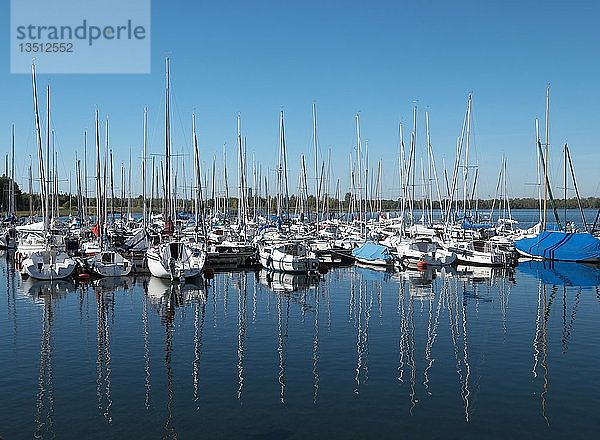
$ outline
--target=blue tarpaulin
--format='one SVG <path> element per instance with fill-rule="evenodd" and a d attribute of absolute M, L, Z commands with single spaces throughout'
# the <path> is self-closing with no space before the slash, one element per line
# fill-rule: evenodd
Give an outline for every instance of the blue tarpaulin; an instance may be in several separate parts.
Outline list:
<path fill-rule="evenodd" d="M 588 233 L 571 233 L 560 231 L 543 231 L 536 236 L 531 238 L 522 238 L 514 242 L 515 247 L 521 254 L 550 260 L 563 261 L 600 262 L 600 240 Z"/>
<path fill-rule="evenodd" d="M 367 242 L 359 247 L 352 250 L 352 254 L 355 258 L 367 261 L 384 260 L 389 260 L 392 258 L 388 248 L 385 246 L 381 245 L 371 242 Z"/>
<path fill-rule="evenodd" d="M 473 223 L 469 220 L 465 218 L 461 224 L 461 228 L 464 229 L 477 230 L 486 229 L 490 229 L 494 228 L 494 225 L 490 223 Z"/>

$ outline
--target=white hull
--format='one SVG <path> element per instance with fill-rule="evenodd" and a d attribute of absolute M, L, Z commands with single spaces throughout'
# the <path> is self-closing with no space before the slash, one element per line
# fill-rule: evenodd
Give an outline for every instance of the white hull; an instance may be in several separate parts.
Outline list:
<path fill-rule="evenodd" d="M 392 261 L 391 260 L 379 259 L 367 259 L 359 258 L 355 256 L 355 260 L 359 263 L 365 265 L 381 267 L 387 267 L 392 265 Z"/>
<path fill-rule="evenodd" d="M 65 252 L 52 250 L 46 250 L 33 253 L 22 261 L 21 273 L 39 280 L 52 280 L 68 278 L 74 272 L 76 265 L 75 260 L 69 257 Z"/>
<path fill-rule="evenodd" d="M 261 265 L 266 269 L 274 271 L 289 273 L 306 273 L 319 271 L 319 261 L 314 252 L 311 252 L 306 245 L 299 243 L 286 243 L 288 244 L 266 245 L 261 247 L 259 253 Z"/>
<path fill-rule="evenodd" d="M 457 242 L 450 244 L 447 248 L 448 251 L 455 253 L 458 261 L 469 265 L 501 266 L 508 263 L 505 253 L 499 251 L 490 242 L 466 241 L 464 242 Z"/>
<path fill-rule="evenodd" d="M 149 271 L 153 276 L 164 279 L 179 280 L 197 277 L 200 276 L 206 260 L 206 253 L 203 251 L 195 250 L 185 243 L 181 242 L 171 242 L 169 243 L 162 243 L 156 246 L 150 247 L 146 253 Z"/>
<path fill-rule="evenodd" d="M 456 261 L 457 257 L 454 252 L 438 248 L 437 244 L 429 241 L 419 241 L 407 240 L 399 243 L 396 249 L 400 264 L 403 266 L 411 266 L 416 267 L 419 262 L 425 263 L 427 265 L 433 267 L 440 267 L 450 265 Z"/>
<path fill-rule="evenodd" d="M 10 227 L 4 230 L 0 238 L 0 249 L 16 249 L 17 244 L 16 231 L 15 227 Z"/>
<path fill-rule="evenodd" d="M 95 275 L 103 277 L 120 277 L 129 275 L 132 269 L 132 265 L 130 261 L 118 253 L 113 251 L 104 251 L 97 254 L 93 257 L 87 260 L 90 269 Z"/>

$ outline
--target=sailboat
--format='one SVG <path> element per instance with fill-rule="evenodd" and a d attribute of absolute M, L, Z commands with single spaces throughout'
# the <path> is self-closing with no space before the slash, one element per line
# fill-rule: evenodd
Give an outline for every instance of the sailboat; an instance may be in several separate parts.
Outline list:
<path fill-rule="evenodd" d="M 15 226 L 16 219 L 15 202 L 14 173 L 14 159 L 15 137 L 15 127 L 13 123 L 11 131 L 11 171 L 9 185 L 6 215 L 2 229 L 0 229 L 0 249 L 16 249 L 17 237 Z"/>
<path fill-rule="evenodd" d="M 38 148 L 38 159 L 40 171 L 40 177 L 41 193 L 44 197 L 44 221 L 43 225 L 44 247 L 40 250 L 34 251 L 21 262 L 21 274 L 40 280 L 48 280 L 63 279 L 69 277 L 74 271 L 76 267 L 76 262 L 63 249 L 57 248 L 52 245 L 52 234 L 49 229 L 50 222 L 49 215 L 49 198 L 47 184 L 44 171 L 40 123 L 38 107 L 36 81 L 35 70 L 35 66 L 32 64 L 32 79 L 33 87 L 34 109 L 36 124 L 36 137 Z M 51 119 L 47 118 L 48 132 Z M 48 115 L 49 113 L 49 88 L 48 90 Z"/>
<path fill-rule="evenodd" d="M 553 203 L 553 198 L 548 175 L 549 145 L 549 128 L 548 124 L 549 108 L 549 85 L 546 92 L 545 144 L 545 151 L 543 152 L 536 119 L 536 137 L 537 148 L 540 153 L 544 175 L 543 217 L 539 231 L 531 235 L 526 235 L 514 242 L 515 248 L 520 255 L 525 257 L 544 260 L 567 261 L 594 263 L 600 263 L 600 240 L 588 232 L 580 232 L 564 230 L 548 230 L 547 225 L 547 207 L 548 199 Z M 553 206 L 555 217 L 560 226 L 558 214 Z M 565 144 L 565 163 L 568 150 Z M 565 178 L 565 189 L 566 187 L 566 176 Z"/>
<path fill-rule="evenodd" d="M 100 251 L 89 257 L 86 261 L 91 272 L 95 275 L 105 277 L 117 277 L 129 275 L 132 269 L 132 265 L 130 261 L 117 252 L 107 248 L 107 243 L 104 236 L 104 222 L 102 210 L 102 189 L 100 174 L 101 174 L 100 165 L 100 147 L 98 123 L 98 110 L 96 110 L 95 120 L 96 140 L 96 196 L 97 224 L 94 229 L 97 234 L 97 244 Z"/>
<path fill-rule="evenodd" d="M 171 192 L 170 181 L 171 177 L 170 154 L 170 143 L 169 92 L 170 88 L 169 77 L 169 60 L 167 57 L 166 65 L 165 146 L 165 210 L 166 220 L 160 243 L 149 247 L 146 254 L 149 270 L 154 277 L 175 280 L 183 280 L 200 276 L 206 260 L 206 252 L 197 246 L 193 246 L 175 236 L 174 224 L 171 216 L 174 210 L 171 204 Z"/>

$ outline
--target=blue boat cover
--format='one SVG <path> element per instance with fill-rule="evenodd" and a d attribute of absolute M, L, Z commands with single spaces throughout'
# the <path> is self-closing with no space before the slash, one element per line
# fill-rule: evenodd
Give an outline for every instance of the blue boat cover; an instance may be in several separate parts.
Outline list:
<path fill-rule="evenodd" d="M 535 237 L 529 238 L 523 238 L 514 242 L 515 248 L 520 252 L 524 254 L 549 260 L 564 261 L 579 261 L 596 262 L 600 261 L 600 240 L 588 233 L 569 233 L 561 231 L 543 231 Z"/>
<path fill-rule="evenodd" d="M 477 230 L 486 229 L 490 229 L 494 228 L 494 225 L 490 223 L 473 223 L 469 220 L 465 218 L 461 224 L 461 228 L 464 229 Z"/>
<path fill-rule="evenodd" d="M 517 269 L 518 271 L 536 278 L 546 285 L 584 287 L 594 287 L 600 285 L 600 268 L 598 267 L 574 262 L 546 261 L 526 261 L 518 264 Z"/>
<path fill-rule="evenodd" d="M 355 258 L 370 261 L 379 260 L 377 259 L 387 260 L 391 259 L 391 255 L 387 247 L 373 242 L 366 242 L 359 247 L 352 250 L 352 254 Z"/>

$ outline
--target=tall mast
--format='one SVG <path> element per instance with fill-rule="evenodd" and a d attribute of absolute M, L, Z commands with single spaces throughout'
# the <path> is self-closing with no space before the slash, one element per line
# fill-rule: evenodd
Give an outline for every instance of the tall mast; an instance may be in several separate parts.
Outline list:
<path fill-rule="evenodd" d="M 52 189 L 51 192 L 51 201 L 52 205 L 51 210 L 51 220 L 58 216 L 56 210 L 55 201 L 57 197 L 55 189 L 55 171 L 56 173 L 55 166 L 56 161 L 55 158 L 55 132 L 51 128 L 51 143 L 52 147 L 51 150 L 52 162 L 48 161 L 51 166 L 49 169 L 48 183 Z"/>
<path fill-rule="evenodd" d="M 362 198 L 363 200 L 361 169 L 362 165 L 361 154 L 361 148 L 360 125 L 360 117 L 358 112 L 355 117 L 356 121 L 357 147 L 357 166 L 356 166 L 358 177 L 357 181 L 358 187 L 358 199 L 359 209 L 358 215 L 359 221 L 362 221 Z M 361 232 L 362 230 L 362 223 L 361 225 Z"/>
<path fill-rule="evenodd" d="M 14 161 L 15 155 L 14 157 L 15 147 L 15 126 L 16 125 L 12 124 L 11 149 L 11 172 L 10 176 L 11 180 L 10 185 L 10 204 L 9 202 L 10 212 L 11 216 L 15 214 L 15 206 L 14 181 L 15 175 L 14 177 L 15 167 Z"/>
<path fill-rule="evenodd" d="M 318 168 L 318 153 L 317 130 L 316 109 L 316 105 L 314 102 L 312 105 L 313 133 L 313 141 L 315 157 L 315 163 L 314 167 L 315 175 L 315 211 L 316 215 L 317 233 L 319 228 L 319 212 L 320 190 Z"/>
<path fill-rule="evenodd" d="M 537 167 L 536 166 L 537 176 L 538 201 L 539 218 L 539 222 L 541 226 L 543 223 L 543 208 L 542 204 L 541 181 L 541 165 L 542 161 L 540 155 L 540 150 L 538 146 L 540 142 L 539 131 L 539 122 L 538 118 L 535 118 L 535 136 Z"/>
<path fill-rule="evenodd" d="M 123 203 L 125 196 L 125 175 L 124 164 L 122 161 L 121 166 L 121 190 L 119 207 L 120 213 L 121 223 L 123 220 Z M 111 157 L 111 162 L 112 160 L 112 155 Z"/>
<path fill-rule="evenodd" d="M 195 118 L 195 114 L 192 114 L 192 140 L 194 159 L 194 182 L 196 189 L 194 192 L 195 195 L 194 200 L 194 210 L 195 228 L 197 231 L 199 219 L 199 190 L 200 186 L 199 169 L 199 161 L 196 136 Z"/>
<path fill-rule="evenodd" d="M 463 170 L 463 186 L 463 208 L 464 214 L 466 217 L 467 207 L 468 180 L 469 164 L 470 135 L 471 110 L 472 98 L 470 94 L 468 100 L 467 114 L 466 137 L 465 162 Z"/>
<path fill-rule="evenodd" d="M 99 121 L 99 113 L 96 109 L 95 116 L 95 139 L 96 161 L 96 211 L 98 231 L 98 238 L 101 243 L 103 227 L 102 202 L 102 193 L 101 170 L 100 144 Z"/>
<path fill-rule="evenodd" d="M 237 134 L 238 156 L 238 225 L 243 227 L 245 223 L 245 196 L 244 192 L 243 169 L 243 152 L 241 132 L 241 116 L 238 112 L 237 119 Z"/>
<path fill-rule="evenodd" d="M 127 217 L 129 221 L 129 219 L 131 215 L 131 186 L 132 164 L 131 149 L 130 147 L 129 154 L 129 160 L 128 181 L 128 185 L 127 206 Z"/>
<path fill-rule="evenodd" d="M 211 191 L 212 207 L 211 205 L 212 210 L 212 214 L 213 218 L 215 216 L 217 212 L 216 203 L 215 186 L 216 182 L 216 157 L 217 156 L 213 155 L 212 174 L 212 180 L 211 184 L 212 189 Z M 225 154 L 225 146 L 224 144 L 223 151 L 224 156 Z"/>
<path fill-rule="evenodd" d="M 87 175 L 87 129 L 84 132 L 84 158 L 83 169 L 84 167 L 83 174 L 84 172 L 83 179 L 83 189 L 84 193 L 82 207 L 83 213 L 83 217 L 82 222 L 84 222 L 88 214 L 87 204 L 88 202 L 88 198 Z"/>
<path fill-rule="evenodd" d="M 169 101 L 170 89 L 169 66 L 169 59 L 167 56 L 166 61 L 166 74 L 165 79 L 166 83 L 165 92 L 165 173 L 164 171 L 165 179 L 165 189 L 164 193 L 165 201 L 165 212 L 166 218 L 171 217 L 171 200 L 170 175 L 171 171 L 170 160 L 170 118 L 169 114 L 170 112 Z"/>
<path fill-rule="evenodd" d="M 28 171 L 28 182 L 29 200 L 30 222 L 32 221 L 33 217 L 33 186 L 32 165 L 32 159 L 30 155 L 30 161 Z"/>
<path fill-rule="evenodd" d="M 50 87 L 48 84 L 47 89 L 47 102 L 46 135 L 46 169 L 48 172 L 48 179 L 50 178 L 51 171 L 50 170 Z M 48 180 L 44 180 L 44 185 L 46 189 L 44 203 L 45 206 L 46 218 L 45 220 L 47 231 L 50 226 L 50 211 L 49 188 L 49 180 Z"/>
<path fill-rule="evenodd" d="M 195 195 L 194 202 L 195 219 L 196 231 L 198 230 L 198 225 L 201 220 L 202 226 L 202 231 L 204 235 L 204 218 L 200 219 L 200 209 L 203 202 L 202 189 L 202 183 L 200 165 L 200 161 L 196 131 L 195 119 L 195 115 L 193 113 L 192 118 L 192 128 L 194 155 L 194 169 L 195 183 L 196 189 L 194 192 Z"/>
<path fill-rule="evenodd" d="M 47 206 L 47 200 L 45 176 L 43 152 L 43 147 L 41 133 L 41 126 L 40 122 L 38 102 L 35 69 L 35 65 L 32 63 L 32 83 L 34 107 L 36 130 L 36 138 L 38 150 L 38 161 L 40 185 L 40 194 L 42 213 L 44 220 L 44 230 L 48 231 Z M 30 210 L 32 213 L 32 202 L 30 199 Z M 32 194 L 31 188 L 29 193 Z"/>
<path fill-rule="evenodd" d="M 548 155 L 549 151 L 549 97 L 550 85 L 547 86 L 546 95 L 545 122 L 545 136 L 544 169 L 544 183 L 545 181 L 544 189 L 543 212 L 543 222 L 542 227 L 545 231 L 547 224 L 547 210 L 548 184 L 548 165 L 549 159 Z"/>
<path fill-rule="evenodd" d="M 147 223 L 147 219 L 146 180 L 146 176 L 147 170 L 146 166 L 147 154 L 147 107 L 145 107 L 144 110 L 143 135 L 143 149 L 142 172 L 142 189 L 143 211 L 143 226 L 145 230 Z"/>
<path fill-rule="evenodd" d="M 283 129 L 283 110 L 280 113 L 280 134 L 279 132 L 280 141 L 278 171 L 278 177 L 277 200 L 277 216 L 280 220 L 281 217 L 282 191 L 282 186 L 283 162 L 282 158 L 283 152 L 283 140 L 284 136 Z"/>
<path fill-rule="evenodd" d="M 223 171 L 224 169 L 223 178 L 225 194 L 225 202 L 223 207 L 224 211 L 224 219 L 228 218 L 229 212 L 229 189 L 228 184 L 227 163 L 226 148 L 226 144 L 224 144 L 223 149 Z"/>

